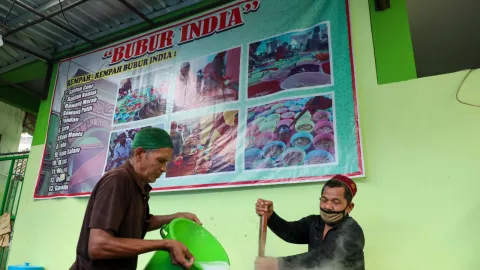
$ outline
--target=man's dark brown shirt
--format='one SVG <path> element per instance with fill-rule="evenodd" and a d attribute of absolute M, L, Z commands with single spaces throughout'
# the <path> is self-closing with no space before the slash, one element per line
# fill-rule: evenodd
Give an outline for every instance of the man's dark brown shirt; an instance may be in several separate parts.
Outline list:
<path fill-rule="evenodd" d="M 144 183 L 134 169 L 130 162 L 127 161 L 120 167 L 106 173 L 99 181 L 93 190 L 88 203 L 81 230 L 76 253 L 76 260 L 70 270 L 99 269 L 136 269 L 138 256 L 118 259 L 91 260 L 88 254 L 88 245 L 91 228 L 104 230 L 113 233 L 114 237 L 127 238 L 143 239 L 148 229 L 150 216 L 148 202 L 151 189 L 150 185 Z"/>

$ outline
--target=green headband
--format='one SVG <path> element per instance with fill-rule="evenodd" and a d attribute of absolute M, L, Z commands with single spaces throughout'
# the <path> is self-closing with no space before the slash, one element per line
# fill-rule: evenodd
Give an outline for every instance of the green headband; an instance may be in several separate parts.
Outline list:
<path fill-rule="evenodd" d="M 141 148 L 146 149 L 174 148 L 169 134 L 163 129 L 157 128 L 148 127 L 141 130 L 136 134 L 134 139 L 132 143 L 132 147 L 133 149 L 141 147 Z"/>

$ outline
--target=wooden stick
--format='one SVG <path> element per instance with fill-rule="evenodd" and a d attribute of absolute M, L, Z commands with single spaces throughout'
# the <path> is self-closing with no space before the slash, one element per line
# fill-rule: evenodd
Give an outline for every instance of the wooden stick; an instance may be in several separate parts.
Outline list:
<path fill-rule="evenodd" d="M 267 230 L 267 217 L 264 215 L 260 217 L 260 221 L 259 240 L 259 245 L 258 256 L 260 257 L 264 257 L 265 255 L 266 236 Z"/>
<path fill-rule="evenodd" d="M 307 109 L 306 106 L 300 113 L 292 122 L 289 126 L 289 128 L 290 128 L 295 125 L 296 122 L 306 113 Z"/>

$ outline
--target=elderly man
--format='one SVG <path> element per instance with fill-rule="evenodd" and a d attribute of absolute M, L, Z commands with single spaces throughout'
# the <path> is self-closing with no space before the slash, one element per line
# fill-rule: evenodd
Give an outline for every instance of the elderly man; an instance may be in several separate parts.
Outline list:
<path fill-rule="evenodd" d="M 174 103 L 174 111 L 179 111 L 189 109 L 192 103 L 196 102 L 196 99 L 191 97 L 194 95 L 196 96 L 196 75 L 192 74 L 191 66 L 189 62 L 185 62 L 181 64 L 180 71 L 178 75 L 176 85 Z"/>
<path fill-rule="evenodd" d="M 178 125 L 174 120 L 171 124 L 170 131 L 170 136 L 172 141 L 173 147 L 173 158 L 176 159 L 180 157 L 183 151 L 183 140 L 182 136 L 177 130 Z"/>
<path fill-rule="evenodd" d="M 186 218 L 201 224 L 197 217 L 190 213 L 179 213 L 171 215 L 155 216 L 150 214 L 148 201 L 151 188 L 150 184 L 155 182 L 166 170 L 167 164 L 172 156 L 173 146 L 169 134 L 164 130 L 157 128 L 145 128 L 138 132 L 133 140 L 129 158 L 122 166 L 106 173 L 99 181 L 93 190 L 88 203 L 77 247 L 76 260 L 70 269 L 136 269 L 138 254 L 159 250 L 164 250 L 169 252 L 173 263 L 188 269 L 192 266 L 194 258 L 185 246 L 178 241 L 166 240 L 143 240 L 147 231 L 155 230 L 179 217 Z"/>
<path fill-rule="evenodd" d="M 287 242 L 297 244 L 308 244 L 308 252 L 301 254 L 280 258 L 266 257 L 256 258 L 256 270 L 280 270 L 293 269 L 297 270 L 312 269 L 364 270 L 364 234 L 359 224 L 349 215 L 354 207 L 352 200 L 357 191 L 356 184 L 349 178 L 341 175 L 337 175 L 325 183 L 320 198 L 320 215 L 311 215 L 294 222 L 285 221 L 273 211 L 273 202 L 259 198 L 256 204 L 256 213 L 261 216 L 266 215 L 268 219 L 268 227 L 279 237 Z"/>
<path fill-rule="evenodd" d="M 131 139 L 127 138 L 125 130 L 117 133 L 117 140 L 118 142 L 114 147 L 112 162 L 112 166 L 113 168 L 117 168 L 124 164 L 128 158 L 131 147 Z"/>

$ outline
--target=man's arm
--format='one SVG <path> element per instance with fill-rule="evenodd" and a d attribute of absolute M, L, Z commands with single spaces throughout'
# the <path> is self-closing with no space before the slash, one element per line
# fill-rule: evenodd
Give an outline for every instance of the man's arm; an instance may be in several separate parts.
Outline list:
<path fill-rule="evenodd" d="M 117 145 L 114 149 L 114 155 L 112 159 L 112 163 L 116 163 L 122 161 L 122 157 L 121 159 L 120 154 L 118 151 Z"/>
<path fill-rule="evenodd" d="M 309 252 L 296 255 L 278 258 L 279 262 L 279 270 L 296 269 L 306 269 L 322 267 L 351 267 L 347 269 L 365 269 L 361 267 L 358 268 L 359 264 L 363 265 L 363 261 L 355 261 L 355 260 L 364 258 L 357 258 L 356 254 L 363 252 L 364 244 L 365 242 L 363 232 L 360 227 L 352 228 L 347 234 L 339 236 L 336 240 L 336 247 L 329 249 L 321 248 L 315 249 Z"/>
<path fill-rule="evenodd" d="M 148 230 L 151 231 L 155 230 L 160 229 L 163 225 L 168 224 L 174 219 L 176 218 L 176 214 L 171 214 L 173 215 L 163 215 L 151 216 L 149 220 L 149 226 Z"/>
<path fill-rule="evenodd" d="M 268 220 L 268 227 L 279 237 L 283 240 L 290 243 L 299 244 L 308 244 L 309 238 L 309 231 L 310 217 L 306 217 L 294 222 L 288 222 L 283 219 L 274 212 Z"/>
<path fill-rule="evenodd" d="M 151 216 L 149 220 L 149 226 L 148 230 L 151 231 L 155 230 L 160 229 L 163 225 L 168 224 L 174 219 L 177 218 L 184 218 L 189 219 L 201 225 L 203 225 L 202 224 L 195 214 L 184 212 L 174 214 L 170 215 L 163 215 Z"/>
<path fill-rule="evenodd" d="M 131 188 L 132 182 L 127 173 L 123 172 L 111 173 L 106 175 L 99 181 L 96 192 L 92 199 L 94 200 L 89 224 L 90 234 L 89 239 L 88 250 L 89 256 L 93 259 L 103 259 L 129 257 L 158 249 L 169 249 L 168 242 L 152 241 L 147 241 L 135 239 L 120 238 L 114 237 L 115 232 L 118 232 L 120 226 L 124 219 L 132 197 Z"/>
<path fill-rule="evenodd" d="M 148 252 L 159 250 L 164 250 L 168 251 L 172 248 L 172 244 L 170 240 L 145 240 L 126 238 L 118 238 L 113 236 L 112 234 L 100 229 L 90 229 L 90 234 L 88 248 L 88 252 L 89 256 L 92 260 L 121 258 L 132 257 Z"/>
<path fill-rule="evenodd" d="M 118 238 L 113 236 L 112 232 L 107 232 L 100 229 L 91 229 L 90 233 L 88 249 L 88 255 L 92 260 L 109 259 L 133 257 L 146 252 L 158 250 L 164 250 L 169 252 L 171 258 L 172 264 L 181 266 L 184 269 L 190 269 L 192 266 L 194 261 L 194 257 L 182 243 L 174 240 L 145 240 L 126 238 Z"/>
<path fill-rule="evenodd" d="M 167 250 L 170 254 L 173 263 L 180 265 L 186 269 L 189 269 L 193 263 L 193 257 L 186 247 L 178 241 L 170 240 L 166 241 L 160 240 L 152 241 L 115 237 L 114 234 L 119 231 L 120 226 L 126 216 L 126 212 L 130 204 L 132 198 L 133 182 L 130 178 L 129 173 L 121 172 L 108 173 L 97 183 L 96 192 L 89 198 L 94 200 L 93 203 L 89 226 L 90 232 L 88 248 L 88 254 L 93 260 L 100 259 L 131 257 L 143 253 L 156 250 Z"/>

